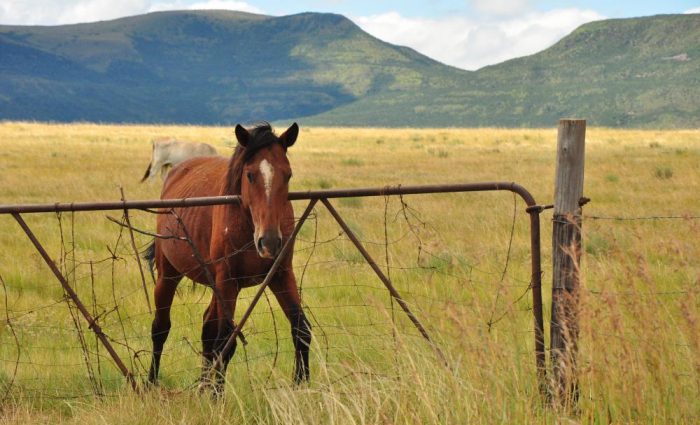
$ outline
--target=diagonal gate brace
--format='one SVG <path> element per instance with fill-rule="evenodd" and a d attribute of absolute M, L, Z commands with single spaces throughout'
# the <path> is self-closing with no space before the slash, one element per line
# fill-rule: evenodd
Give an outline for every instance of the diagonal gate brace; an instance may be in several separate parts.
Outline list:
<path fill-rule="evenodd" d="M 389 278 L 383 272 L 361 243 L 356 236 L 335 209 L 326 198 L 321 198 L 321 202 L 325 205 L 328 210 L 364 258 L 386 287 L 392 296 L 397 302 L 421 334 L 430 344 L 443 363 L 447 365 L 447 360 L 444 354 L 432 340 L 424 327 L 410 309 L 393 285 Z"/>
<path fill-rule="evenodd" d="M 97 322 L 90 314 L 81 301 L 76 293 L 69 284 L 56 265 L 19 213 L 12 213 L 13 218 L 16 220 L 58 280 L 66 293 L 71 299 L 87 322 L 90 328 L 102 343 L 112 358 L 114 362 L 134 390 L 139 390 L 133 375 L 125 365 L 114 349 L 106 336 Z"/>
<path fill-rule="evenodd" d="M 246 311 L 245 311 L 240 320 L 231 333 L 221 351 L 217 357 L 213 366 L 213 371 L 220 367 L 223 360 L 232 349 L 237 336 L 241 334 L 242 328 L 250 316 L 265 290 L 276 273 L 283 260 L 287 255 L 298 233 L 306 220 L 312 211 L 317 201 L 316 199 L 311 199 L 304 212 L 300 218 L 288 239 L 283 246 L 280 252 L 273 263 Z"/>
<path fill-rule="evenodd" d="M 532 272 L 530 288 L 532 292 L 532 310 L 534 318 L 534 342 L 537 374 L 540 392 L 548 399 L 546 368 L 546 354 L 544 346 L 544 334 L 541 286 L 542 272 L 541 268 L 540 219 L 539 215 L 543 209 L 551 207 L 538 205 L 530 193 L 523 187 L 513 182 L 503 182 L 470 183 L 414 186 L 389 186 L 381 188 L 364 188 L 293 192 L 289 192 L 289 200 L 307 200 L 311 201 L 301 221 L 302 223 L 315 203 L 321 200 L 385 285 L 391 294 L 426 340 L 430 342 L 443 361 L 444 356 L 432 341 L 424 328 L 395 289 L 391 282 L 372 259 L 356 237 L 328 201 L 329 198 L 336 198 L 396 195 L 496 191 L 509 191 L 518 194 L 527 204 L 526 212 L 530 215 L 531 261 Z M 65 203 L 18 205 L 0 205 L 0 214 L 10 214 L 15 218 L 49 266 L 90 326 L 107 349 L 121 371 L 134 388 L 137 388 L 132 375 L 119 358 L 106 337 L 84 307 L 58 269 L 19 214 L 24 213 L 137 209 L 154 208 L 181 208 L 194 206 L 219 205 L 239 202 L 241 197 L 234 195 L 183 199 L 107 202 Z M 240 335 L 241 322 L 231 335 Z M 259 292 L 256 296 L 256 302 L 263 293 Z M 263 281 L 262 290 L 268 285 Z M 227 344 L 232 345 L 233 341 L 229 340 Z"/>

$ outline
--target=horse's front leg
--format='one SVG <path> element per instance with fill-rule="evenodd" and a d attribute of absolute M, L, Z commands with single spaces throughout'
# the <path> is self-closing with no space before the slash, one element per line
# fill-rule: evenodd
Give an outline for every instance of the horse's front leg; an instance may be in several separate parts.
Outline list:
<path fill-rule="evenodd" d="M 309 350 L 312 337 L 310 325 L 302 309 L 298 290 L 295 277 L 290 267 L 286 267 L 286 271 L 280 272 L 279 278 L 272 281 L 270 286 L 291 325 L 291 335 L 295 350 L 295 363 L 294 382 L 297 384 L 304 380 L 308 381 L 310 376 L 309 361 Z"/>
<path fill-rule="evenodd" d="M 233 320 L 235 310 L 235 306 L 239 291 L 238 282 L 232 279 L 218 278 L 222 275 L 217 272 L 217 291 L 214 295 L 211 306 L 215 314 L 216 335 L 213 341 L 211 354 L 208 365 L 213 366 L 208 376 L 214 378 L 214 388 L 217 393 L 222 393 L 224 387 L 226 371 L 228 365 L 236 350 L 236 340 L 231 341 L 233 344 L 225 354 L 223 351 L 225 346 L 235 327 Z M 229 276 L 228 272 L 224 276 Z M 213 332 L 208 333 L 210 336 Z M 205 363 L 209 359 L 205 359 Z"/>
<path fill-rule="evenodd" d="M 209 390 L 213 388 L 213 380 L 212 367 L 214 363 L 216 346 L 218 334 L 217 301 L 217 297 L 213 296 L 209 305 L 205 311 L 203 317 L 203 322 L 201 335 L 202 349 L 202 369 L 199 388 L 203 391 Z"/>

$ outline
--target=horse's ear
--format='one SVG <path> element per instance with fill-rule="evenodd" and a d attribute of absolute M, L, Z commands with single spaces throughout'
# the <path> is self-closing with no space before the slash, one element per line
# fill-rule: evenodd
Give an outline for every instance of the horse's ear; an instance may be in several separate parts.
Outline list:
<path fill-rule="evenodd" d="M 250 135 L 250 133 L 243 127 L 239 124 L 237 124 L 235 128 L 235 134 L 238 141 L 241 146 L 246 147 L 249 141 Z"/>
<path fill-rule="evenodd" d="M 291 147 L 295 142 L 298 136 L 299 128 L 295 121 L 279 138 L 285 148 Z"/>

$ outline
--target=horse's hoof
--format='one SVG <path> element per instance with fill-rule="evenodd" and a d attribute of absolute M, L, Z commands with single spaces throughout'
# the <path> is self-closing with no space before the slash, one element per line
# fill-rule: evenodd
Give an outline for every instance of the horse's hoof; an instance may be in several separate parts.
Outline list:
<path fill-rule="evenodd" d="M 199 384 L 197 386 L 197 392 L 200 394 L 208 393 L 209 392 L 213 389 L 213 385 L 210 381 L 200 380 Z"/>
<path fill-rule="evenodd" d="M 198 394 L 202 396 L 209 396 L 213 400 L 219 400 L 223 398 L 224 394 L 224 390 L 223 386 L 216 385 L 210 382 L 208 383 L 204 382 L 200 382 L 197 388 Z"/>
<path fill-rule="evenodd" d="M 142 387 L 146 390 L 152 390 L 157 388 L 160 386 L 158 381 L 157 380 L 153 380 L 149 379 L 145 381 L 143 381 Z"/>
<path fill-rule="evenodd" d="M 224 387 L 221 385 L 217 385 L 213 387 L 211 394 L 212 399 L 217 401 L 223 399 L 224 395 Z"/>

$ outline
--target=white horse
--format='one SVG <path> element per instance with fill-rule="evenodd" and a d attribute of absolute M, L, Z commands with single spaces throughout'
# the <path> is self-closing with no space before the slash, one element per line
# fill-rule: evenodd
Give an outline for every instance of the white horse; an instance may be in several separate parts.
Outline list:
<path fill-rule="evenodd" d="M 215 148 L 205 143 L 198 143 L 183 141 L 171 138 L 152 140 L 153 145 L 151 161 L 141 181 L 142 183 L 146 180 L 152 181 L 157 174 L 161 174 L 161 178 L 164 179 L 169 169 L 174 166 L 192 157 L 205 156 L 215 156 L 218 154 Z"/>

